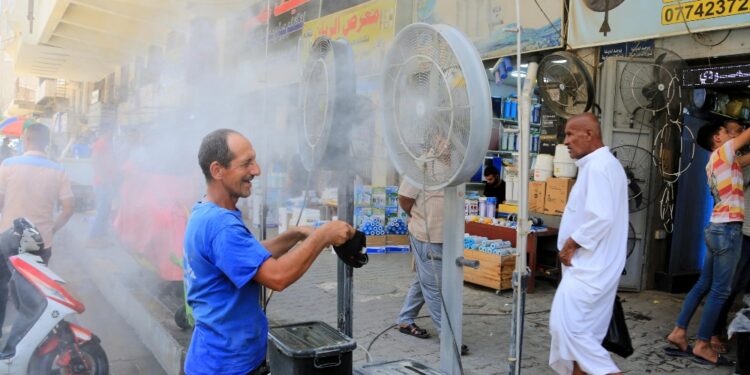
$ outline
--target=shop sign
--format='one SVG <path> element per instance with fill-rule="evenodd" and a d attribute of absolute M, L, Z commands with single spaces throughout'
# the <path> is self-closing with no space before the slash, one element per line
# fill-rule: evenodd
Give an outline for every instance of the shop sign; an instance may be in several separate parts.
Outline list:
<path fill-rule="evenodd" d="M 395 36 L 395 21 L 397 0 L 375 0 L 330 15 L 306 22 L 303 29 L 300 45 L 303 51 L 309 50 L 315 40 L 322 35 L 333 39 L 345 38 L 352 47 L 357 65 L 357 71 L 361 73 L 371 72 L 379 72 L 388 46 Z"/>
<path fill-rule="evenodd" d="M 692 32 L 701 32 L 750 26 L 750 0 L 644 0 L 612 1 L 610 7 L 606 11 L 596 6 L 602 0 L 571 0 L 570 7 L 567 44 L 574 49 L 623 42 L 680 35 Z M 606 33 L 593 31 L 606 29 L 605 24 L 610 27 Z"/>
<path fill-rule="evenodd" d="M 456 27 L 474 43 L 483 59 L 512 55 L 516 53 L 516 33 L 506 31 L 517 26 L 515 0 L 496 0 L 476 1 L 454 0 L 416 0 L 414 7 L 414 21 L 435 24 L 446 24 Z M 537 0 L 535 1 L 522 1 L 521 10 L 522 34 L 521 47 L 523 52 L 529 52 L 562 47 L 561 29 L 564 1 L 556 0 Z"/>
<path fill-rule="evenodd" d="M 337 0 L 333 1 L 329 0 L 330 1 L 323 1 L 321 5 L 321 17 L 326 16 L 339 11 L 350 8 L 363 3 L 367 2 L 369 0 Z"/>
<path fill-rule="evenodd" d="M 750 14 L 750 0 L 700 0 L 694 1 L 662 0 L 668 5 L 662 6 L 661 19 L 661 23 L 665 25 L 677 23 L 699 21 L 713 18 L 726 17 L 745 14 Z"/>
<path fill-rule="evenodd" d="M 603 61 L 610 57 L 622 56 L 623 57 L 641 57 L 648 58 L 653 57 L 654 51 L 654 40 L 644 40 L 646 41 L 641 41 L 621 43 L 600 47 L 600 60 Z"/>
<path fill-rule="evenodd" d="M 689 68 L 683 69 L 683 86 L 688 87 L 712 87 L 723 86 L 746 85 L 750 84 L 750 63 L 744 63 L 742 64 L 734 64 L 722 66 L 712 66 Z"/>
<path fill-rule="evenodd" d="M 272 16 L 270 20 L 269 37 L 269 49 L 273 50 L 286 49 L 290 48 L 296 50 L 296 42 L 300 35 L 305 22 L 318 17 L 320 9 L 320 0 L 278 0 L 273 7 Z"/>

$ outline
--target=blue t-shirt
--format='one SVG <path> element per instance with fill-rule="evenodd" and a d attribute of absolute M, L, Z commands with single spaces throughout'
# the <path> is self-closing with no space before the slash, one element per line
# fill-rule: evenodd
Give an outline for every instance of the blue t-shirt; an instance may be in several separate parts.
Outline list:
<path fill-rule="evenodd" d="M 185 371 L 187 375 L 245 374 L 259 366 L 265 358 L 267 342 L 268 323 L 259 303 L 260 285 L 252 279 L 263 262 L 272 256 L 254 237 L 243 223 L 241 212 L 224 209 L 211 202 L 199 202 L 194 206 L 186 229 L 184 247 L 184 278 L 187 289 L 187 302 L 192 307 L 195 320 L 195 327 L 185 363 Z"/>

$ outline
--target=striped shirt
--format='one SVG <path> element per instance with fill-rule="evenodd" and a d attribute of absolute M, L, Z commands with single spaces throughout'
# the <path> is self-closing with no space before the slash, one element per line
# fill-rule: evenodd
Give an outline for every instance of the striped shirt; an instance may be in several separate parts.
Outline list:
<path fill-rule="evenodd" d="M 443 230 L 444 194 L 443 190 L 435 191 L 424 191 L 411 185 L 404 179 L 399 188 L 398 195 L 416 200 L 412 207 L 408 227 L 410 235 L 422 242 L 426 242 L 438 244 L 443 244 Z M 428 239 L 426 228 L 428 228 L 429 234 L 429 242 Z"/>
<path fill-rule="evenodd" d="M 45 154 L 28 150 L 24 155 L 5 159 L 0 166 L 0 194 L 3 198 L 2 215 L 0 222 L 0 231 L 4 231 L 12 227 L 13 220 L 19 217 L 24 217 L 30 220 L 39 230 L 46 248 L 52 247 L 54 219 L 53 215 L 56 203 L 61 200 L 73 198 L 70 182 L 62 166 L 46 158 Z"/>
<path fill-rule="evenodd" d="M 742 170 L 736 158 L 733 148 L 733 141 L 727 141 L 722 145 L 711 153 L 706 169 L 708 184 L 714 199 L 714 205 L 710 220 L 710 222 L 715 223 L 742 222 L 744 219 L 744 203 L 743 180 Z"/>

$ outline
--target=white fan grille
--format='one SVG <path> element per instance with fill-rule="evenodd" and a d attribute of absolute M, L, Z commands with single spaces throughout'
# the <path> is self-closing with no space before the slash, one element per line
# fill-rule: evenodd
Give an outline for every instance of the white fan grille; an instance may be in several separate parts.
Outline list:
<path fill-rule="evenodd" d="M 451 28 L 421 24 L 414 24 L 401 31 L 388 53 L 384 81 L 383 107 L 385 116 L 386 140 L 392 160 L 398 169 L 417 185 L 430 189 L 437 189 L 455 182 L 463 182 L 467 179 L 465 170 L 476 171 L 488 146 L 491 123 L 489 108 L 489 88 L 479 55 L 470 43 Z M 474 124 L 476 119 L 483 119 L 484 124 Z M 475 54 L 460 49 L 469 47 Z M 478 135 L 485 132 L 484 139 Z M 470 145 L 474 150 L 469 154 Z"/>
<path fill-rule="evenodd" d="M 302 162 L 305 168 L 310 172 L 320 162 L 326 150 L 333 119 L 333 110 L 335 79 L 334 59 L 331 41 L 325 37 L 317 40 L 313 46 L 303 74 L 301 99 L 302 119 L 302 134 L 297 135 L 301 138 L 299 143 Z"/>

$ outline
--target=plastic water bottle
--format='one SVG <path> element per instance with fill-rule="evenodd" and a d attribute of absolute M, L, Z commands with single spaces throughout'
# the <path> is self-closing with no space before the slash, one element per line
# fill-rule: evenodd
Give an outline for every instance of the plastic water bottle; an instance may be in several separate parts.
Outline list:
<path fill-rule="evenodd" d="M 492 218 L 496 217 L 495 216 L 497 204 L 497 198 L 495 197 L 487 197 L 486 201 L 486 214 L 485 216 Z"/>
<path fill-rule="evenodd" d="M 479 197 L 478 210 L 479 217 L 480 216 L 485 216 L 486 213 L 487 199 L 486 197 Z"/>

